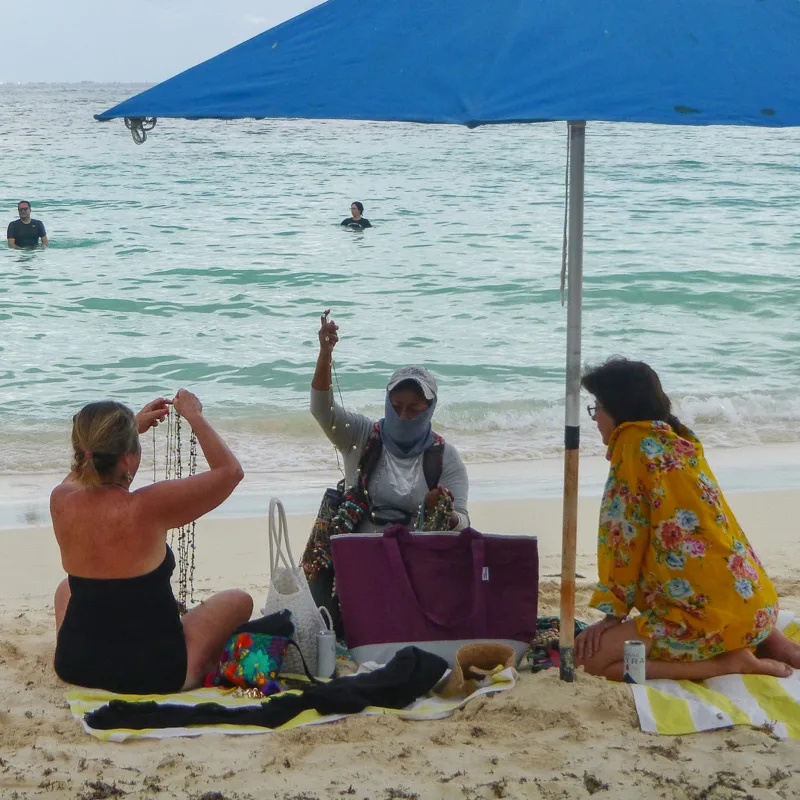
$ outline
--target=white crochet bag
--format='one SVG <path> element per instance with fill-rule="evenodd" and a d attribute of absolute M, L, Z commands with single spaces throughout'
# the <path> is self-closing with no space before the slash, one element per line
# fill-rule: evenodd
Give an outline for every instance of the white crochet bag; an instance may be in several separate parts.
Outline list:
<path fill-rule="evenodd" d="M 270 584 L 262 612 L 265 615 L 287 609 L 291 612 L 295 630 L 294 639 L 301 651 L 311 674 L 316 675 L 317 657 L 317 635 L 327 627 L 312 597 L 304 571 L 296 565 L 291 552 L 285 510 L 280 500 L 274 498 L 270 500 L 269 515 Z M 285 656 L 281 670 L 282 673 L 304 674 L 302 662 L 296 650 L 290 647 Z"/>

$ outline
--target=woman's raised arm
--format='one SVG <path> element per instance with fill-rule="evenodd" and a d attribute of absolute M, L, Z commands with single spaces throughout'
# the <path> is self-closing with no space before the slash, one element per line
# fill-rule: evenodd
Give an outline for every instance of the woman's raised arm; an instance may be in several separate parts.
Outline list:
<path fill-rule="evenodd" d="M 178 480 L 162 481 L 140 489 L 135 493 L 140 500 L 142 512 L 167 529 L 179 527 L 193 521 L 217 507 L 230 495 L 244 476 L 240 463 L 202 413 L 203 407 L 199 399 L 191 392 L 181 388 L 172 401 L 175 409 L 189 424 L 195 432 L 199 446 L 208 463 L 210 469 L 206 472 Z"/>

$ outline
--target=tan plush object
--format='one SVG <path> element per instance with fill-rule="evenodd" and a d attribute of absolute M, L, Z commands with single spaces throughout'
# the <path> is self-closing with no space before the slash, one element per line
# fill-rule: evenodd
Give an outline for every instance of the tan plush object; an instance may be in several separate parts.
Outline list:
<path fill-rule="evenodd" d="M 451 697 L 462 694 L 468 696 L 477 690 L 479 681 L 499 669 L 515 666 L 515 653 L 514 648 L 508 645 L 487 642 L 462 646 L 456 653 L 456 662 L 443 686 L 437 693 L 443 697 Z"/>

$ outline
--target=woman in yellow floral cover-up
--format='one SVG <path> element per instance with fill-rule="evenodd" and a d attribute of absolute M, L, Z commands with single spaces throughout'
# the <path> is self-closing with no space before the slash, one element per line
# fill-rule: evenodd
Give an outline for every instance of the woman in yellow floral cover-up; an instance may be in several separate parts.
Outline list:
<path fill-rule="evenodd" d="M 654 370 L 642 362 L 613 359 L 585 374 L 581 383 L 597 400 L 589 409 L 608 448 L 610 471 L 601 506 L 598 545 L 599 582 L 590 603 L 607 617 L 584 630 L 575 641 L 576 662 L 590 673 L 621 681 L 624 640 L 635 639 L 645 642 L 647 678 L 704 679 L 730 673 L 760 673 L 785 677 L 800 664 L 800 647 L 777 630 L 778 598 L 773 585 L 719 490 L 697 437 L 671 414 L 671 405 Z M 633 607 L 641 613 L 631 621 L 625 620 Z"/>

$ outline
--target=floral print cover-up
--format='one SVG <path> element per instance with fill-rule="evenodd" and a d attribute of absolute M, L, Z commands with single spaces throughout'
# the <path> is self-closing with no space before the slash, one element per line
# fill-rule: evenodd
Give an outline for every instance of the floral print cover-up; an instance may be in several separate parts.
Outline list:
<path fill-rule="evenodd" d="M 599 582 L 589 605 L 607 614 L 623 617 L 634 607 L 642 613 L 635 618 L 638 635 L 653 640 L 652 659 L 687 661 L 703 660 L 731 650 L 759 645 L 774 628 L 779 607 L 776 591 L 727 504 L 704 457 L 702 445 L 693 432 L 683 426 L 678 436 L 665 421 L 627 422 L 616 428 L 607 447 L 610 470 L 601 506 L 598 545 Z"/>

